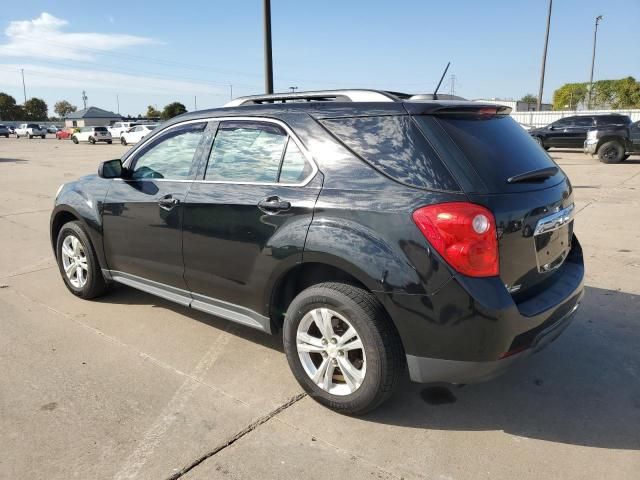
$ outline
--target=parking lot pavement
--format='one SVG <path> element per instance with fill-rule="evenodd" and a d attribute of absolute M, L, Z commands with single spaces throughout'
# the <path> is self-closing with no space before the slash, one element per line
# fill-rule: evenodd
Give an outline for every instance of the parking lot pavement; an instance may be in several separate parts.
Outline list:
<path fill-rule="evenodd" d="M 349 418 L 324 409 L 303 394 L 289 372 L 280 340 L 170 303 L 123 286 L 95 302 L 81 301 L 67 292 L 55 266 L 48 236 L 49 215 L 57 185 L 96 170 L 99 161 L 119 157 L 127 148 L 119 145 L 75 145 L 68 141 L 0 139 L 0 459 L 0 478 L 94 479 L 327 478 L 434 478 L 443 479 L 548 478 L 577 479 L 589 478 L 636 479 L 640 470 L 640 221 L 640 156 L 618 165 L 603 165 L 579 152 L 549 151 L 572 179 L 578 211 L 575 229 L 585 252 L 587 271 L 586 298 L 571 327 L 552 345 L 492 382 L 465 387 L 435 388 L 405 382 L 390 402 L 365 418 Z"/>

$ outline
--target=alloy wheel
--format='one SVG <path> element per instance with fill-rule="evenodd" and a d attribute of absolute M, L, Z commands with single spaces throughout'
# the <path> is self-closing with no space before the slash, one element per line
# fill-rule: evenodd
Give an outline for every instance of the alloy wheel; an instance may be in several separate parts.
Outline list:
<path fill-rule="evenodd" d="M 77 288 L 83 288 L 88 279 L 88 264 L 85 250 L 79 239 L 73 235 L 67 235 L 63 241 L 61 249 L 61 254 L 64 272 L 71 284 Z"/>
<path fill-rule="evenodd" d="M 304 369 L 315 385 L 331 394 L 342 396 L 352 394 L 361 386 L 366 374 L 366 356 L 360 335 L 349 321 L 342 315 L 328 308 L 317 308 L 308 312 L 301 320 L 297 328 L 296 345 L 299 358 Z"/>

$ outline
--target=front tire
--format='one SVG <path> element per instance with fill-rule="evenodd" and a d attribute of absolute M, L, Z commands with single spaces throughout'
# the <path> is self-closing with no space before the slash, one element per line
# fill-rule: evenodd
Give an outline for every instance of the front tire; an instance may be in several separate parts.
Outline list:
<path fill-rule="evenodd" d="M 121 140 L 121 144 L 124 146 L 128 145 L 127 144 L 127 142 L 125 138 L 123 137 L 121 137 L 120 140 Z"/>
<path fill-rule="evenodd" d="M 95 144 L 96 142 L 96 141 L 93 137 L 89 137 L 89 139 L 88 140 L 90 144 Z"/>
<path fill-rule="evenodd" d="M 74 136 L 71 138 L 74 144 L 78 144 L 79 142 L 77 138 L 77 137 Z"/>
<path fill-rule="evenodd" d="M 79 297 L 86 299 L 94 298 L 104 294 L 107 288 L 95 251 L 81 223 L 76 220 L 65 224 L 59 232 L 56 245 L 56 253 L 59 270 L 66 286 L 70 292 Z"/>
<path fill-rule="evenodd" d="M 625 154 L 625 150 L 623 145 L 616 141 L 610 141 L 605 143 L 599 148 L 598 152 L 598 156 L 599 160 L 603 163 L 609 164 L 613 164 L 621 162 L 624 158 Z"/>
<path fill-rule="evenodd" d="M 108 144 L 112 144 L 112 140 L 107 140 L 106 143 Z"/>
<path fill-rule="evenodd" d="M 371 293 L 354 286 L 338 283 L 323 283 L 308 288 L 297 295 L 288 308 L 283 326 L 284 346 L 289 365 L 296 379 L 304 390 L 318 402 L 332 409 L 345 414 L 360 415 L 373 410 L 391 396 L 404 371 L 404 355 L 399 335 L 378 301 Z"/>
<path fill-rule="evenodd" d="M 28 139 L 32 139 L 33 138 L 31 134 L 28 134 Z"/>

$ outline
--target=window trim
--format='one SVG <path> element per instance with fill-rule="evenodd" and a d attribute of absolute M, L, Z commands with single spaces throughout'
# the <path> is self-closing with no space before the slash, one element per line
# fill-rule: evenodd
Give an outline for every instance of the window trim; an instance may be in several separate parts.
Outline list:
<path fill-rule="evenodd" d="M 285 122 L 273 118 L 254 116 L 214 116 L 210 117 L 188 120 L 174 124 L 160 130 L 153 130 L 153 134 L 145 138 L 143 142 L 139 142 L 127 155 L 123 162 L 123 166 L 127 168 L 137 152 L 149 142 L 154 140 L 156 136 L 162 135 L 172 129 L 193 123 L 206 122 L 204 123 L 230 121 L 255 121 L 276 124 L 285 130 L 291 140 L 295 142 L 305 158 L 312 168 L 311 173 L 304 179 L 298 183 L 260 182 L 244 182 L 217 180 L 207 180 L 198 178 L 186 180 L 154 179 L 139 179 L 136 181 L 175 182 L 188 182 L 218 184 L 241 185 L 277 186 L 294 187 L 302 187 L 308 185 L 316 175 L 319 170 L 313 158 L 304 145 Z M 215 136 L 211 142 L 210 148 L 214 148 Z M 206 132 L 207 129 L 206 125 L 204 131 Z"/>

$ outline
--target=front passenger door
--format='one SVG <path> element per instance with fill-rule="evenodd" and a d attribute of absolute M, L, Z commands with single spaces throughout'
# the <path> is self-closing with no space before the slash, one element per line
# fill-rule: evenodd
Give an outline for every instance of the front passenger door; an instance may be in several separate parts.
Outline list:
<path fill-rule="evenodd" d="M 104 248 L 108 266 L 114 276 L 119 276 L 130 281 L 148 280 L 184 290 L 181 232 L 184 201 L 196 171 L 195 165 L 201 152 L 206 121 L 173 126 L 153 138 L 134 152 L 125 162 L 128 173 L 126 179 L 113 179 L 103 207 Z"/>

